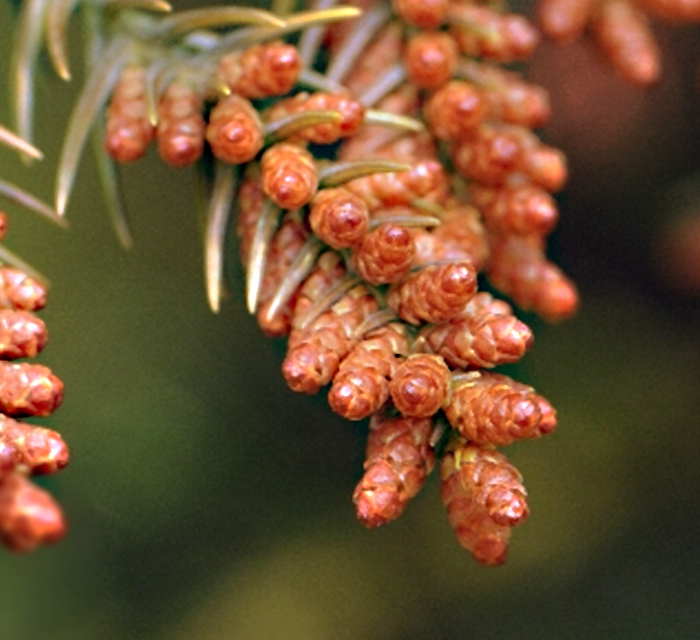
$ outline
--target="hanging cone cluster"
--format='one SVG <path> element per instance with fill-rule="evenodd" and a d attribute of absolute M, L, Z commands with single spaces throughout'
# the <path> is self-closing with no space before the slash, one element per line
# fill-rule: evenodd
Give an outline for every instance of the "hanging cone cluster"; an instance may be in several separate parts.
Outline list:
<path fill-rule="evenodd" d="M 559 217 L 552 194 L 563 188 L 567 175 L 565 156 L 532 133 L 550 117 L 547 93 L 501 65 L 526 60 L 538 46 L 539 33 L 524 17 L 496 7 L 441 0 L 357 0 L 357 4 L 279 16 L 257 9 L 222 7 L 157 16 L 169 7 L 157 0 L 107 14 L 92 6 L 93 25 L 109 26 L 112 39 L 102 42 L 67 133 L 57 181 L 57 210 L 64 212 L 88 128 L 106 108 L 103 163 L 137 161 L 153 140 L 163 161 L 178 168 L 194 163 L 211 183 L 206 235 L 206 266 L 209 303 L 216 312 L 220 304 L 224 237 L 234 200 L 237 204 L 236 230 L 247 275 L 246 303 L 267 335 L 289 338 L 281 373 L 292 390 L 310 395 L 329 385 L 329 406 L 350 421 L 371 418 L 365 474 L 353 494 L 359 520 L 371 528 L 397 518 L 422 486 L 442 451 L 442 498 L 461 543 L 483 564 L 498 564 L 505 559 L 510 529 L 527 518 L 526 494 L 517 471 L 492 447 L 552 432 L 556 423 L 554 409 L 531 388 L 489 370 L 519 360 L 532 345 L 532 334 L 506 303 L 477 288 L 480 273 L 521 307 L 552 321 L 568 318 L 578 306 L 575 285 L 546 257 L 545 239 Z M 59 31 L 47 29 L 48 49 L 59 72 L 68 70 Z M 291 45 L 282 38 L 296 31 L 302 33 Z M 106 183 L 111 202 L 117 197 L 114 183 Z M 125 220 L 117 218 L 124 237 Z"/>
<path fill-rule="evenodd" d="M 62 538 L 67 528 L 61 509 L 50 495 L 31 481 L 30 476 L 56 473 L 69 462 L 68 447 L 56 431 L 14 420 L 24 416 L 46 417 L 60 405 L 63 395 L 63 383 L 45 366 L 23 362 L 13 363 L 7 361 L 36 357 L 47 343 L 48 335 L 46 326 L 34 313 L 46 304 L 46 290 L 42 285 L 21 271 L 8 267 L 0 267 L 0 541 L 11 550 L 21 552 L 30 551 L 40 545 L 54 542 Z M 4 214 L 0 214 L 4 236 L 6 221 Z"/>

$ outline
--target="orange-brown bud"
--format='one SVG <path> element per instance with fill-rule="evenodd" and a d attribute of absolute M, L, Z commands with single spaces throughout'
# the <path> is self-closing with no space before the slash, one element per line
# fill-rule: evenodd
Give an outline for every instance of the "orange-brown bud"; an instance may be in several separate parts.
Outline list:
<path fill-rule="evenodd" d="M 387 419 L 375 414 L 370 423 L 364 475 L 354 492 L 353 499 L 356 505 L 358 520 L 368 528 L 378 527 L 399 517 L 409 502 L 421 490 L 427 476 L 434 468 L 435 456 L 430 443 L 432 429 L 431 420 L 411 418 Z"/>
<path fill-rule="evenodd" d="M 28 312 L 9 309 L 0 309 L 0 358 L 5 359 L 30 358 L 36 357 L 46 344 L 48 339 L 48 333 L 45 325 L 42 320 Z"/>
<path fill-rule="evenodd" d="M 69 460 L 69 449 L 59 434 L 51 430 L 16 421 L 0 413 L 0 478 L 15 470 L 36 474 L 50 474 L 55 473 L 67 465 Z"/>
<path fill-rule="evenodd" d="M 0 411 L 15 416 L 24 416 L 28 415 L 43 417 L 50 415 L 61 403 L 63 396 L 63 384 L 49 369 L 41 365 L 24 363 L 14 364 L 0 361 Z"/>
<path fill-rule="evenodd" d="M 62 512 L 51 496 L 19 473 L 7 475 L 0 483 L 0 541 L 13 551 L 20 552 L 31 551 L 39 545 L 56 542 L 64 536 L 67 527 Z"/>
<path fill-rule="evenodd" d="M 361 246 L 353 254 L 354 267 L 357 273 L 364 281 L 375 285 L 393 283 L 402 278 L 412 268 L 416 252 L 416 245 L 410 230 L 405 227 L 389 223 L 384 223 L 365 236 Z"/>
<path fill-rule="evenodd" d="M 146 82 L 144 69 L 138 66 L 130 65 L 122 71 L 118 82 L 113 91 L 111 101 L 106 114 L 106 130 L 104 144 L 106 152 L 116 161 L 126 163 L 135 161 L 143 157 L 154 137 L 154 128 L 148 117 L 145 98 Z"/>
<path fill-rule="evenodd" d="M 471 137 L 486 115 L 486 102 L 481 92 L 469 83 L 455 80 L 448 83 L 433 94 L 426 103 L 423 112 L 425 118 L 432 133 L 438 138 L 445 141 L 459 140 Z"/>
<path fill-rule="evenodd" d="M 447 447 L 440 466 L 441 485 L 440 492 L 442 501 L 445 505 L 450 523 L 455 530 L 460 544 L 467 549 L 480 564 L 487 566 L 495 566 L 505 562 L 510 536 L 510 528 L 524 522 L 529 514 L 526 491 L 522 483 L 522 476 L 501 453 L 491 448 L 480 448 L 469 444 L 461 438 L 454 438 Z"/>
<path fill-rule="evenodd" d="M 445 414 L 450 423 L 465 438 L 478 445 L 486 444 L 507 445 L 522 439 L 537 438 L 552 431 L 556 424 L 554 412 L 544 398 L 536 394 L 532 388 L 499 374 L 474 372 L 458 383 L 445 410 Z M 546 416 L 542 413 L 545 408 Z"/>
<path fill-rule="evenodd" d="M 426 418 L 432 416 L 440 409 L 447 399 L 450 389 L 450 371 L 441 356 L 427 354 L 412 355 L 400 366 L 392 377 L 389 386 L 390 393 L 395 407 L 406 417 Z"/>
<path fill-rule="evenodd" d="M 404 50 L 403 58 L 409 80 L 419 88 L 424 89 L 437 89 L 450 80 L 456 68 L 458 56 L 458 49 L 452 37 L 443 32 L 421 32 L 409 39 Z"/>
<path fill-rule="evenodd" d="M 218 76 L 234 93 L 247 98 L 262 98 L 283 95 L 291 91 L 295 84 L 303 64 L 295 46 L 281 42 L 272 42 L 252 46 L 242 51 L 236 51 L 223 56 L 219 61 L 217 71 Z"/>
<path fill-rule="evenodd" d="M 279 143 L 266 150 L 261 159 L 263 190 L 277 205 L 284 209 L 297 209 L 309 203 L 315 194 L 319 184 L 318 171 L 313 156 L 306 150 L 290 144 Z"/>
<path fill-rule="evenodd" d="M 375 331 L 357 344 L 343 361 L 335 377 L 328 397 L 331 408 L 337 413 L 350 420 L 361 420 L 378 411 L 389 397 L 389 380 L 408 351 L 407 331 L 404 324 L 392 323 Z"/>
<path fill-rule="evenodd" d="M 644 13 L 633 4 L 625 0 L 608 0 L 599 6 L 594 26 L 594 31 L 599 44 L 618 75 L 627 81 L 640 86 L 645 86 L 655 83 L 661 75 L 661 64 L 659 47 Z"/>
<path fill-rule="evenodd" d="M 201 156 L 204 148 L 205 130 L 205 124 L 202 115 L 202 98 L 197 92 L 185 83 L 175 81 L 168 86 L 158 106 L 158 114 L 157 137 L 159 153 L 164 161 L 175 167 L 183 167 L 195 163 Z"/>
<path fill-rule="evenodd" d="M 262 122 L 257 112 L 247 99 L 234 94 L 222 99 L 212 110 L 209 123 L 206 130 L 206 138 L 210 145 L 215 157 L 229 164 L 240 164 L 248 162 L 254 158 L 263 147 L 264 143 L 264 135 Z"/>
<path fill-rule="evenodd" d="M 0 270 L 0 309 L 13 309 L 27 311 L 36 311 L 42 309 L 46 303 L 47 291 L 45 287 L 19 270 L 3 266 Z"/>
<path fill-rule="evenodd" d="M 366 204 L 358 197 L 352 193 L 342 188 L 324 189 L 318 192 L 311 203 L 309 221 L 312 230 L 323 242 L 335 249 L 349 248 L 361 242 L 367 233 L 369 224 L 369 212 Z"/>
<path fill-rule="evenodd" d="M 475 295 L 460 315 L 447 323 L 429 328 L 423 334 L 432 350 L 442 356 L 449 365 L 455 368 L 491 368 L 497 365 L 518 362 L 532 345 L 533 337 L 530 329 L 509 312 L 507 305 L 497 304 L 488 293 L 483 292 Z"/>
<path fill-rule="evenodd" d="M 387 299 L 388 304 L 404 321 L 417 325 L 423 322 L 435 323 L 444 322 L 458 315 L 476 291 L 476 271 L 470 262 L 452 264 L 429 266 L 406 276 L 398 283 L 392 286 Z"/>
<path fill-rule="evenodd" d="M 342 118 L 340 122 L 319 124 L 306 127 L 295 134 L 294 138 L 308 141 L 317 144 L 332 144 L 342 138 L 353 135 L 360 127 L 364 117 L 365 107 L 348 93 L 339 93 L 335 94 L 318 92 L 313 94 L 303 93 L 298 94 L 292 98 L 280 101 L 267 111 L 266 118 L 270 123 L 299 112 L 313 110 L 325 110 L 334 111 L 340 114 Z"/>
<path fill-rule="evenodd" d="M 490 187 L 474 184 L 471 188 L 470 193 L 474 203 L 482 213 L 486 224 L 489 230 L 499 233 L 525 235 L 533 234 L 546 235 L 553 229 L 558 220 L 558 210 L 555 200 L 541 187 L 529 184 L 514 186 Z"/>

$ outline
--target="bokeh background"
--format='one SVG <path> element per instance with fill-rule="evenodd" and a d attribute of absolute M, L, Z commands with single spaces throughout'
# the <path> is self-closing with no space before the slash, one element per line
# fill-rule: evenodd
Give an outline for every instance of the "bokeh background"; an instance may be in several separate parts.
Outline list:
<path fill-rule="evenodd" d="M 361 474 L 366 424 L 349 424 L 330 413 L 324 397 L 299 397 L 287 389 L 279 372 L 285 345 L 264 339 L 244 309 L 242 274 L 234 245 L 229 248 L 228 280 L 231 292 L 218 315 L 209 313 L 204 295 L 200 224 L 191 173 L 167 169 L 152 156 L 122 173 L 136 245 L 129 254 L 121 250 L 112 232 L 89 153 L 83 161 L 64 232 L 12 205 L 8 245 L 52 279 L 52 297 L 44 315 L 53 339 L 41 359 L 64 379 L 68 393 L 61 411 L 43 423 L 60 430 L 72 446 L 73 462 L 60 476 L 42 481 L 65 506 L 72 528 L 64 543 L 21 558 L 0 553 L 0 640 L 330 640 L 699 638 L 700 634 L 700 303 L 673 241 L 663 241 L 666 227 L 700 212 L 700 106 L 695 79 L 700 50 L 697 30 L 659 29 L 666 56 L 666 79 L 648 93 L 623 86 L 587 46 L 542 47 L 531 75 L 551 88 L 556 116 L 544 136 L 570 153 L 572 180 L 561 200 L 563 215 L 550 252 L 579 284 L 584 304 L 575 320 L 551 327 L 526 314 L 536 332 L 535 348 L 511 374 L 536 386 L 559 409 L 560 429 L 547 439 L 513 445 L 507 453 L 525 476 L 533 515 L 514 535 L 508 564 L 498 569 L 481 569 L 456 542 L 439 503 L 435 474 L 399 522 L 369 533 L 355 522 L 351 493 Z M 76 54 L 77 82 L 65 86 L 44 66 L 37 83 L 37 142 L 48 158 L 27 170 L 10 152 L 0 151 L 0 174 L 50 201 L 62 134 L 81 76 Z M 12 34 L 12 5 L 0 3 L 0 59 L 6 69 Z M 0 122 L 9 123 L 9 85 L 0 82 Z"/>

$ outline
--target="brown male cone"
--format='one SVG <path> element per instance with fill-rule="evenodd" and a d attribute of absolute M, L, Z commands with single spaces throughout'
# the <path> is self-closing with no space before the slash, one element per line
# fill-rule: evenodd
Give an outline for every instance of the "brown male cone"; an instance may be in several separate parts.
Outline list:
<path fill-rule="evenodd" d="M 455 530 L 460 544 L 467 549 L 481 565 L 494 566 L 505 563 L 511 528 L 525 521 L 529 513 L 525 490 L 520 473 L 507 460 L 504 455 L 490 447 L 479 447 L 469 444 L 463 438 L 454 437 L 448 444 L 442 458 L 440 472 L 441 479 L 440 496 L 447 510 L 449 522 Z"/>
<path fill-rule="evenodd" d="M 430 443 L 432 424 L 431 419 L 413 418 L 387 418 L 375 413 L 370 423 L 365 464 L 365 474 L 355 490 L 353 500 L 356 504 L 358 520 L 368 528 L 377 527 L 399 517 L 411 499 L 419 492 L 435 463 L 435 455 Z"/>

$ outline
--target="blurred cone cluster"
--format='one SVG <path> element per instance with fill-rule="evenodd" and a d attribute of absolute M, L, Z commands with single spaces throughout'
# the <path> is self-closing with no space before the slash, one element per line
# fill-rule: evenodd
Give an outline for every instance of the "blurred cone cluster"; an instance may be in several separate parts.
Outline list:
<path fill-rule="evenodd" d="M 47 417 L 60 405 L 63 395 L 63 384 L 49 369 L 41 365 L 24 362 L 12 364 L 12 360 L 35 358 L 47 343 L 48 335 L 45 324 L 33 312 L 40 310 L 46 303 L 46 288 L 18 269 L 2 266 L 0 270 L 0 541 L 12 551 L 30 551 L 39 545 L 57 541 L 64 535 L 66 528 L 63 513 L 51 495 L 32 482 L 30 476 L 56 473 L 69 462 L 68 448 L 59 434 L 54 431 L 18 421 L 13 418 L 28 416 Z M 3 237 L 6 227 L 6 216 L 0 213 Z"/>
<path fill-rule="evenodd" d="M 554 195 L 567 179 L 566 157 L 532 132 L 546 123 L 550 112 L 547 92 L 502 65 L 526 61 L 539 43 L 539 32 L 526 18 L 503 7 L 444 0 L 358 0 L 356 7 L 321 1 L 298 15 L 279 2 L 272 12 L 236 7 L 217 7 L 161 16 L 170 7 L 155 0 L 109 13 L 92 3 L 93 29 L 112 38 L 95 43 L 89 75 L 68 128 L 57 181 L 57 211 L 63 215 L 79 157 L 89 129 L 105 109 L 102 161 L 138 161 L 154 141 L 162 160 L 176 168 L 195 164 L 212 181 L 205 239 L 209 303 L 219 310 L 224 236 L 234 200 L 241 257 L 247 272 L 247 305 L 267 335 L 289 338 L 281 373 L 292 390 L 313 395 L 327 386 L 330 408 L 350 420 L 371 419 L 365 473 L 353 495 L 359 521 L 371 528 L 397 518 L 441 457 L 441 496 L 460 542 L 483 565 L 504 562 L 511 528 L 527 519 L 528 508 L 520 474 L 494 447 L 551 433 L 556 424 L 554 408 L 530 387 L 490 370 L 520 360 L 533 344 L 532 330 L 516 318 L 509 304 L 479 289 L 479 273 L 519 306 L 553 322 L 571 316 L 578 306 L 575 286 L 546 256 L 546 238 L 559 219 Z M 47 35 L 49 53 L 59 73 L 67 78 L 67 65 L 53 4 L 48 2 Z M 297 33 L 291 45 L 281 37 Z"/>

